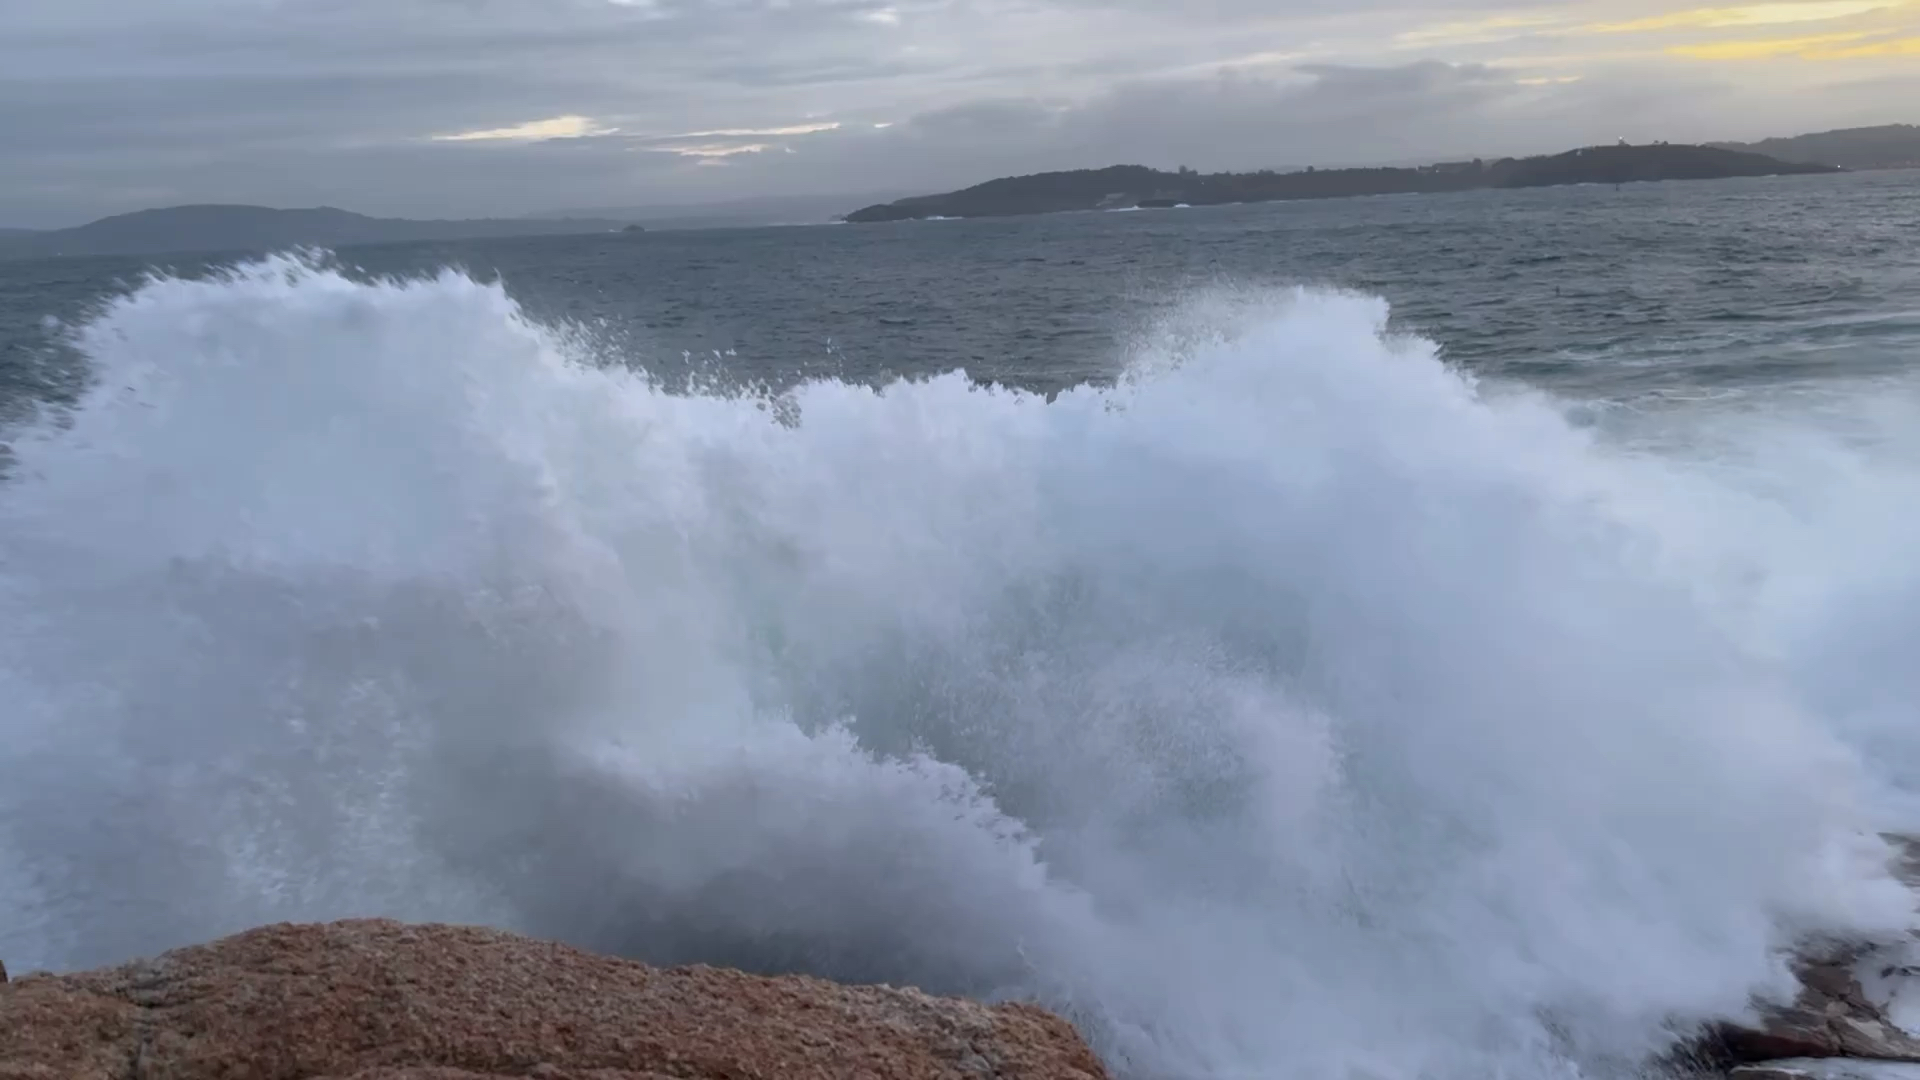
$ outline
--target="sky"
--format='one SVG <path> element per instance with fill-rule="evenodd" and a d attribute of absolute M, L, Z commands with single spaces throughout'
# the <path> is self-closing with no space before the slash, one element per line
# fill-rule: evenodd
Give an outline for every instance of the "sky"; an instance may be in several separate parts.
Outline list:
<path fill-rule="evenodd" d="M 0 0 L 0 226 L 57 227 L 139 208 L 191 202 L 327 205 L 394 217 L 511 216 L 564 209 L 700 203 L 782 194 L 904 194 L 948 190 L 1000 175 L 1121 163 L 1214 170 L 1392 163 L 1553 151 L 1596 142 L 1754 138 L 1865 124 L 1920 121 L 1920 0 L 1784 0 L 1739 6 L 1689 7 L 1684 0 L 578 0 Z"/>

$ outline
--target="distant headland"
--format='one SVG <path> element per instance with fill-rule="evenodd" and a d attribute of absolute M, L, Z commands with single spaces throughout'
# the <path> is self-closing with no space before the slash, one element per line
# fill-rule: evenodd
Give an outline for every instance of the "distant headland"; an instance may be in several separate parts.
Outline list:
<path fill-rule="evenodd" d="M 1716 142 L 1708 144 L 1720 148 L 1762 154 L 1785 161 L 1834 165 L 1856 170 L 1901 169 L 1920 168 L 1920 126 L 1909 124 L 1889 124 L 1764 139 L 1754 143 Z"/>
<path fill-rule="evenodd" d="M 1920 125 L 1890 124 L 1767 139 L 1753 143 L 1666 144 L 1591 147 L 1551 156 L 1452 161 L 1417 167 L 1307 169 L 1208 174 L 1185 169 L 1169 172 L 1133 165 L 1005 178 L 942 195 L 896 198 L 896 192 L 872 192 L 866 199 L 886 199 L 841 218 L 838 211 L 858 197 L 772 196 L 699 206 L 662 205 L 545 213 L 510 219 L 418 220 L 372 217 L 331 207 L 280 209 L 250 205 L 184 205 L 120 214 L 68 229 L 38 230 L 0 227 L 0 260 L 69 256 L 148 256 L 271 251 L 304 246 L 331 248 L 390 243 L 582 234 L 640 236 L 652 228 L 703 228 L 842 220 L 864 222 L 939 217 L 973 217 L 1055 212 L 1528 187 L 1920 167 Z"/>
<path fill-rule="evenodd" d="M 40 232 L 13 230 L 0 232 L 0 259 L 64 256 L 159 255 L 196 252 L 263 251 L 308 246 L 329 248 L 364 244 L 620 232 L 629 226 L 625 221 L 585 219 L 508 219 L 418 220 L 375 218 L 335 208 L 283 209 L 243 205 L 192 205 L 140 211 L 104 218 L 78 227 Z"/>
<path fill-rule="evenodd" d="M 849 222 L 1022 215 L 1072 211 L 1205 205 L 1394 194 L 1438 193 L 1493 189 L 1842 172 L 1832 165 L 1788 161 L 1725 147 L 1657 143 L 1588 147 L 1548 156 L 1448 162 L 1422 166 L 1206 174 L 1184 169 L 1172 173 L 1135 165 L 1001 178 L 947 194 L 914 197 L 870 206 L 846 215 Z"/>

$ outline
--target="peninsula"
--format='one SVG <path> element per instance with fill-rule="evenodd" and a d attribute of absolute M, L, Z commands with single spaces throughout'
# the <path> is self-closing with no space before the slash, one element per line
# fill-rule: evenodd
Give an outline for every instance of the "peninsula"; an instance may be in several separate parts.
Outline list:
<path fill-rule="evenodd" d="M 1844 129 L 1780 138 L 1770 138 L 1751 143 L 1719 142 L 1708 144 L 1721 148 L 1762 154 L 1785 161 L 1827 164 L 1857 170 L 1920 168 L 1920 126 L 1909 124 L 1890 124 L 1880 126 Z"/>
<path fill-rule="evenodd" d="M 1184 169 L 1171 173 L 1133 164 L 999 179 L 947 194 L 915 197 L 869 206 L 847 215 L 848 222 L 877 222 L 944 217 L 987 217 L 1073 211 L 1202 205 L 1393 194 L 1458 192 L 1468 190 L 1839 172 L 1833 165 L 1787 162 L 1757 154 L 1716 147 L 1659 143 L 1650 145 L 1587 147 L 1552 156 L 1449 162 L 1423 166 L 1206 174 Z"/>
<path fill-rule="evenodd" d="M 0 259 L 64 256 L 151 255 L 199 252 L 235 252 L 281 250 L 298 246 L 332 247 L 382 243 L 620 232 L 626 221 L 582 219 L 511 219 L 421 220 L 375 218 L 335 208 L 283 209 L 243 205 L 194 205 L 145 210 L 103 218 L 81 226 L 48 231 L 0 230 Z"/>

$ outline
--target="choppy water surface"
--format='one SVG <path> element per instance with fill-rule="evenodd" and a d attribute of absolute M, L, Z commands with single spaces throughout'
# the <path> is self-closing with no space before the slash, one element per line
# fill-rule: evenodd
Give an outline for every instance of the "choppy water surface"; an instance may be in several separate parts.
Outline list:
<path fill-rule="evenodd" d="M 579 323 L 606 337 L 606 350 L 666 375 L 719 351 L 723 368 L 738 377 L 784 381 L 801 374 L 863 380 L 965 368 L 973 377 L 1045 390 L 1115 374 L 1196 292 L 1327 284 L 1382 296 L 1393 304 L 1396 324 L 1426 334 L 1452 359 L 1483 373 L 1506 374 L 1573 392 L 1620 393 L 1902 369 L 1920 328 L 1920 174 L 1868 175 L 1554 189 L 863 227 L 808 227 L 406 246 L 348 251 L 343 261 L 375 273 L 420 273 L 454 264 L 504 284 L 537 320 Z M 147 261 L 91 259 L 0 265 L 0 345 L 16 380 L 36 323 L 50 314 L 71 317 L 113 282 L 138 279 Z"/>

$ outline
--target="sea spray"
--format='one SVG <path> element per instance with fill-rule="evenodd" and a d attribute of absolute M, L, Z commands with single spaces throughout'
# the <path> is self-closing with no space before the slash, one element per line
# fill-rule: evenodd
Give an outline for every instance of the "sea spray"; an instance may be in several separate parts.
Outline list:
<path fill-rule="evenodd" d="M 19 433 L 0 501 L 0 953 L 18 968 L 91 966 L 275 920 L 366 915 L 486 922 L 656 961 L 705 961 L 1045 1001 L 1073 1015 L 1123 1076 L 1438 1079 L 1603 1074 L 1632 1066 L 1696 1023 L 1788 986 L 1780 951 L 1802 932 L 1904 930 L 1911 902 L 1880 867 L 1887 775 L 1860 762 L 1839 695 L 1805 659 L 1847 641 L 1857 682 L 1893 677 L 1896 646 L 1831 607 L 1847 595 L 1815 545 L 1758 541 L 1744 527 L 1779 505 L 1696 458 L 1621 448 L 1532 394 L 1485 394 L 1417 337 L 1387 334 L 1380 300 L 1302 290 L 1235 305 L 1115 386 L 1040 397 L 948 375 L 881 386 L 803 383 L 774 408 L 754 396 L 672 393 L 524 316 L 502 291 L 452 272 L 406 282 L 358 282 L 301 261 L 270 259 L 203 281 L 155 279 L 111 304 L 76 334 L 95 381 L 68 422 Z M 1793 603 L 1698 580 L 1730 560 L 1796 583 Z M 1858 474 L 1909 484 L 1906 457 Z M 1729 605 L 1776 620 L 1751 631 Z"/>

